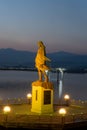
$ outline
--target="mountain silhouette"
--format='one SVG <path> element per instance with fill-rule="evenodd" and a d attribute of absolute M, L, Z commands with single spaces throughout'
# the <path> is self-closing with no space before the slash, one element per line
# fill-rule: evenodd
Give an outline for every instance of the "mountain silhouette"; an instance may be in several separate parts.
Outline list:
<path fill-rule="evenodd" d="M 17 66 L 22 67 L 20 66 L 24 67 L 28 67 L 33 68 L 35 67 L 35 62 L 34 62 L 36 54 L 36 52 L 24 51 L 17 50 L 10 48 L 2 49 L 4 48 L 0 49 L 0 67 L 7 67 L 11 66 L 9 67 Z M 52 67 L 57 68 L 55 67 L 71 68 L 87 68 L 87 55 L 80 55 L 66 52 L 60 51 L 62 52 L 47 53 L 47 57 L 51 59 L 51 62 L 48 64 Z"/>
<path fill-rule="evenodd" d="M 48 55 L 51 57 L 52 61 L 54 67 L 58 67 L 56 66 L 60 67 L 61 65 L 61 67 L 72 68 L 79 68 L 77 67 L 82 68 L 87 68 L 87 55 L 80 55 L 66 52 L 61 51 L 61 52 L 50 53 L 52 54 Z"/>
<path fill-rule="evenodd" d="M 22 51 L 9 48 L 5 49 L 0 49 L 0 66 L 22 66 L 20 65 L 24 66 L 28 65 L 32 67 L 33 67 L 35 55 L 35 53 L 26 51 Z"/>

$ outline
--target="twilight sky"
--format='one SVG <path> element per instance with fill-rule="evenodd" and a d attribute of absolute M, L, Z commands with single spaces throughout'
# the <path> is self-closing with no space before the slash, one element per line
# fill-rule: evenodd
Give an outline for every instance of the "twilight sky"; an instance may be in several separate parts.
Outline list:
<path fill-rule="evenodd" d="M 87 0 L 0 0 L 0 48 L 13 48 L 19 50 L 37 51 L 37 41 L 42 40 L 46 46 L 46 48 L 47 52 L 51 52 L 64 51 L 76 53 L 81 54 L 87 54 Z"/>

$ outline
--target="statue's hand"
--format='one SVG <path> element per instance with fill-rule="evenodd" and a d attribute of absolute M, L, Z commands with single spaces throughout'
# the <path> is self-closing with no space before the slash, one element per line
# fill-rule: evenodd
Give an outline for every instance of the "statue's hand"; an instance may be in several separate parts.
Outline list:
<path fill-rule="evenodd" d="M 46 57 L 46 61 L 52 62 L 51 61 L 50 59 Z"/>
<path fill-rule="evenodd" d="M 47 58 L 50 63 L 52 61 L 48 58 Z"/>

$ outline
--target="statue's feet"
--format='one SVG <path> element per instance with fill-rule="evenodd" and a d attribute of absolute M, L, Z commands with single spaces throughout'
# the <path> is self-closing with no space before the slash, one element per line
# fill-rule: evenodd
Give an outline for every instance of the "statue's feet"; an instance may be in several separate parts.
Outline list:
<path fill-rule="evenodd" d="M 37 80 L 40 82 L 42 82 L 42 80 Z"/>

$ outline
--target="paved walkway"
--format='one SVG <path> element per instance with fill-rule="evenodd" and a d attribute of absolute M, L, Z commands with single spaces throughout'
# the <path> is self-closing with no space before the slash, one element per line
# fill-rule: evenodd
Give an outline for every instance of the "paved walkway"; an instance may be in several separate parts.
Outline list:
<path fill-rule="evenodd" d="M 14 104 L 16 105 L 12 104 L 14 105 L 10 105 L 11 109 L 10 113 L 7 114 L 3 112 L 3 109 L 4 105 L 1 105 L 0 108 L 0 124 L 1 126 L 10 127 L 26 127 L 26 128 L 30 126 L 32 127 L 34 126 L 38 127 L 40 125 L 44 127 L 45 126 L 49 127 L 51 125 L 53 128 L 55 124 L 56 125 L 58 126 L 58 127 L 63 124 L 79 122 L 87 121 L 87 106 L 82 106 L 72 105 L 68 107 L 66 106 L 63 107 L 65 108 L 67 112 L 65 116 L 63 116 L 59 115 L 58 111 L 60 108 L 60 106 L 56 105 L 54 105 L 54 112 L 51 114 L 40 114 L 31 112 L 31 105 L 27 104 Z"/>

